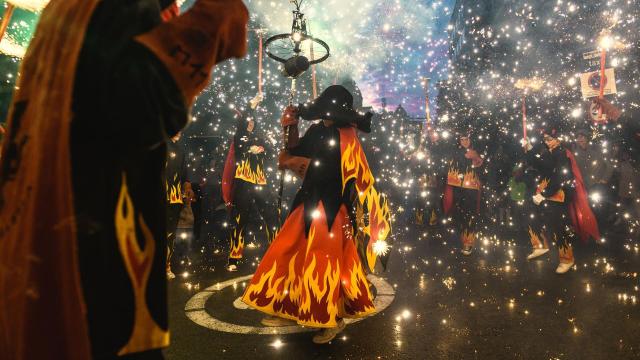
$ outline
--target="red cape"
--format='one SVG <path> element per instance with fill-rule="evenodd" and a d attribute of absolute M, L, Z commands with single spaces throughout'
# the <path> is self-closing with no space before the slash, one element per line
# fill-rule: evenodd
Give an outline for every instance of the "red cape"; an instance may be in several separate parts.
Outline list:
<path fill-rule="evenodd" d="M 597 220 L 590 207 L 586 190 L 582 176 L 573 154 L 568 150 L 566 150 L 567 157 L 570 159 L 571 165 L 575 180 L 576 187 L 575 192 L 575 196 L 568 207 L 570 216 L 576 232 L 582 241 L 585 242 L 592 236 L 595 240 L 600 240 L 600 235 Z"/>

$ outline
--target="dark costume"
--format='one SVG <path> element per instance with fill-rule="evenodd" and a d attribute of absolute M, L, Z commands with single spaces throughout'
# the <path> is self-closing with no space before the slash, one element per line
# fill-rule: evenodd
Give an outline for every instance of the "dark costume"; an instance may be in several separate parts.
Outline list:
<path fill-rule="evenodd" d="M 264 145 L 260 138 L 255 133 L 255 126 L 252 133 L 247 130 L 248 122 L 240 118 L 227 158 L 223 175 L 223 199 L 228 206 L 230 223 L 229 236 L 230 247 L 229 254 L 229 264 L 236 264 L 243 256 L 246 228 L 254 212 L 261 218 L 266 233 L 267 239 L 271 240 L 273 235 L 268 220 L 272 217 L 266 214 L 269 210 L 266 199 L 268 189 L 264 165 L 265 154 Z"/>
<path fill-rule="evenodd" d="M 479 168 L 483 163 L 482 158 L 472 159 L 467 156 L 471 150 L 458 145 L 458 147 L 453 154 L 448 167 L 444 200 L 444 206 L 445 214 L 451 214 L 459 232 L 463 246 L 467 248 L 474 246 L 479 218 L 481 190 L 480 170 Z"/>
<path fill-rule="evenodd" d="M 363 265 L 357 252 L 362 251 L 370 269 L 374 268 L 376 256 L 372 245 L 385 240 L 390 230 L 389 213 L 385 199 L 373 188 L 374 178 L 370 171 L 355 129 L 345 122 L 338 122 L 328 127 L 323 123 L 313 124 L 302 138 L 297 141 L 297 127 L 292 134 L 295 138 L 287 156 L 302 157 L 310 160 L 302 186 L 296 196 L 287 219 L 259 265 L 242 298 L 245 303 L 265 313 L 296 321 L 301 325 L 323 328 L 336 327 L 339 319 L 366 316 L 374 311 L 373 301 Z M 300 167 L 294 167 L 295 172 L 300 174 Z M 369 237 L 369 242 L 363 241 L 363 236 Z M 281 164 L 288 162 L 281 158 Z"/>
<path fill-rule="evenodd" d="M 531 243 L 534 249 L 548 249 L 550 241 L 554 241 L 558 247 L 561 263 L 573 263 L 572 238 L 577 234 L 583 240 L 587 240 L 590 236 L 596 239 L 600 237 L 595 217 L 590 209 L 586 191 L 581 174 L 573 154 L 562 145 L 550 150 L 542 143 L 535 148 L 527 152 L 525 158 L 528 164 L 536 170 L 537 174 L 536 181 L 537 185 L 536 192 L 544 197 L 544 201 L 538 205 L 532 205 L 533 213 L 528 231 Z"/>
<path fill-rule="evenodd" d="M 443 212 L 444 174 L 444 168 L 445 161 L 438 155 L 442 153 L 441 145 L 437 142 L 432 142 L 428 146 L 429 150 L 425 152 L 424 159 L 420 160 L 418 165 L 414 167 L 414 171 L 417 171 L 420 175 L 418 179 L 419 191 L 417 198 L 416 215 L 416 223 L 419 225 L 427 224 L 431 226 L 436 225 Z"/>
<path fill-rule="evenodd" d="M 165 172 L 164 174 L 167 210 L 166 222 L 167 224 L 166 234 L 167 238 L 167 272 L 171 271 L 171 263 L 175 242 L 180 215 L 185 206 L 185 196 L 187 177 L 187 170 L 184 152 L 178 143 L 171 140 L 167 142 L 167 154 Z"/>
<path fill-rule="evenodd" d="M 1 183 L 0 270 L 0 353 L 11 359 L 44 359 L 53 357 L 63 359 L 111 358 L 137 353 L 161 357 L 160 349 L 169 343 L 166 302 L 165 255 L 166 246 L 163 171 L 166 153 L 165 141 L 186 123 L 188 110 L 197 94 L 206 84 L 214 64 L 228 57 L 244 55 L 247 11 L 240 1 L 198 0 L 187 14 L 162 23 L 159 3 L 155 0 L 52 0 L 43 12 L 35 35 L 23 63 L 18 87 L 10 112 L 9 135 L 3 145 Z M 199 37 L 185 37 L 185 32 L 200 33 Z M 192 63 L 198 64 L 199 74 L 193 71 Z"/>

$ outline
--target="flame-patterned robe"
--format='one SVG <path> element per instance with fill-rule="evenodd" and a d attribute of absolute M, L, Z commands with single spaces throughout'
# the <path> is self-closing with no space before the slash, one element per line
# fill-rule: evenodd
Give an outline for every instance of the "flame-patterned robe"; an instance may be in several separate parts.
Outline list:
<path fill-rule="evenodd" d="M 296 195 L 291 211 L 280 232 L 267 251 L 242 298 L 245 303 L 265 313 L 297 321 L 301 325 L 320 328 L 335 327 L 339 319 L 366 316 L 374 311 L 372 297 L 365 274 L 365 268 L 358 254 L 354 228 L 354 201 L 369 211 L 369 220 L 363 224 L 373 240 L 386 238 L 390 230 L 387 204 L 373 188 L 373 179 L 354 128 L 328 127 L 321 123 L 312 125 L 296 147 L 290 150 L 292 155 L 307 157 L 311 160 L 301 188 Z M 370 266 L 376 261 L 369 243 L 366 259 Z"/>
<path fill-rule="evenodd" d="M 444 210 L 446 214 L 451 213 L 457 228 L 458 228 L 463 246 L 473 246 L 475 242 L 477 223 L 479 219 L 481 192 L 481 185 L 480 172 L 483 161 L 479 161 L 476 165 L 473 160 L 466 157 L 467 149 L 458 147 L 454 152 L 449 163 L 446 180 L 446 185 L 444 197 Z"/>
<path fill-rule="evenodd" d="M 254 213 L 258 212 L 257 217 L 263 219 L 267 239 L 271 240 L 273 230 L 269 225 L 273 216 L 269 216 L 268 206 L 266 202 L 266 195 L 269 191 L 258 188 L 267 184 L 267 179 L 264 170 L 264 162 L 265 156 L 264 145 L 258 136 L 245 130 L 246 122 L 242 121 L 239 129 L 233 139 L 227 157 L 223 174 L 222 190 L 223 198 L 229 209 L 232 226 L 229 227 L 229 241 L 230 245 L 229 256 L 229 264 L 235 264 L 242 258 L 245 244 L 245 229 Z M 263 151 L 258 153 L 251 151 L 255 147 L 263 147 Z"/>

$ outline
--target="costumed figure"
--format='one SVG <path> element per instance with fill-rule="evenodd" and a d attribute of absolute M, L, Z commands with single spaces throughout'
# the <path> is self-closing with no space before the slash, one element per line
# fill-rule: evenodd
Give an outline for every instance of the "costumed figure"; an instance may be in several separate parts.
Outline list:
<path fill-rule="evenodd" d="M 430 226 L 434 226 L 438 224 L 438 220 L 442 215 L 443 181 L 443 162 L 441 157 L 442 151 L 438 136 L 436 132 L 431 132 L 429 135 L 431 141 L 428 150 L 424 150 L 424 157 L 421 164 L 417 167 L 422 170 L 418 181 L 420 189 L 419 198 L 419 204 L 416 210 L 416 223 L 419 225 L 426 223 Z"/>
<path fill-rule="evenodd" d="M 482 185 L 480 180 L 481 168 L 485 161 L 472 146 L 469 132 L 461 132 L 458 138 L 458 147 L 454 150 L 448 167 L 443 205 L 445 214 L 452 215 L 454 223 L 458 230 L 462 243 L 462 255 L 471 255 L 475 243 L 479 218 Z"/>
<path fill-rule="evenodd" d="M 304 179 L 283 226 L 261 261 L 242 298 L 246 304 L 269 315 L 262 323 L 268 326 L 281 326 L 295 324 L 324 329 L 312 339 L 317 343 L 328 343 L 345 327 L 344 318 L 359 318 L 374 313 L 373 297 L 366 276 L 365 265 L 370 271 L 375 267 L 376 255 L 388 250 L 386 240 L 390 232 L 390 215 L 385 197 L 374 189 L 374 181 L 356 131 L 370 132 L 371 114 L 362 115 L 352 110 L 353 98 L 343 86 L 334 85 L 328 88 L 312 104 L 287 108 L 282 118 L 283 127 L 290 126 L 287 151 L 280 153 L 279 166 L 291 170 Z M 310 127 L 302 138 L 298 138 L 298 116 L 308 120 L 323 119 Z"/>
<path fill-rule="evenodd" d="M 256 214 L 261 219 L 268 240 L 272 239 L 275 229 L 268 227 L 272 216 L 267 215 L 268 207 L 266 200 L 268 190 L 264 164 L 265 154 L 264 142 L 256 133 L 256 122 L 254 117 L 245 115 L 237 111 L 237 128 L 227 156 L 223 173 L 222 190 L 223 199 L 229 212 L 229 231 L 228 235 L 230 246 L 227 269 L 228 271 L 237 271 L 238 262 L 242 259 L 245 245 L 246 229 L 252 215 Z"/>
<path fill-rule="evenodd" d="M 529 237 L 534 251 L 528 256 L 529 260 L 542 256 L 549 251 L 549 241 L 555 242 L 559 252 L 559 264 L 555 273 L 563 274 L 570 270 L 575 263 L 572 247 L 572 240 L 576 234 L 585 242 L 590 236 L 596 239 L 600 238 L 597 222 L 591 210 L 581 172 L 573 155 L 561 142 L 555 125 L 550 123 L 543 130 L 543 144 L 533 147 L 528 141 L 524 141 L 525 156 L 526 162 L 537 171 L 537 189 L 532 198 L 534 206 L 533 216 L 530 216 Z"/>
<path fill-rule="evenodd" d="M 166 159 L 166 142 L 184 127 L 196 95 L 207 86 L 213 66 L 224 59 L 245 55 L 248 11 L 240 0 L 197 0 L 185 15 L 161 18 L 162 9 L 175 6 L 173 1 L 143 0 L 52 0 L 42 13 L 35 35 L 24 59 L 10 110 L 8 132 L 3 144 L 0 177 L 0 347 L 3 359 L 67 359 L 162 358 L 161 348 L 169 345 L 165 266 L 167 258 L 165 184 L 162 176 Z"/>
<path fill-rule="evenodd" d="M 195 201 L 195 195 L 193 191 L 191 183 L 187 179 L 187 170 L 184 152 L 179 145 L 180 133 L 179 133 L 167 142 L 167 157 L 165 171 L 165 181 L 167 208 L 167 259 L 166 268 L 167 278 L 172 279 L 176 277 L 172 271 L 171 262 L 174 251 L 178 225 L 181 214 L 186 204 Z"/>

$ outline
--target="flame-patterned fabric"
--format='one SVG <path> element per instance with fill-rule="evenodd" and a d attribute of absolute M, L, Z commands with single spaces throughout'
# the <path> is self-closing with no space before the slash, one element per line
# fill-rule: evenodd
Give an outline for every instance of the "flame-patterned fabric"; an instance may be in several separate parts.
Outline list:
<path fill-rule="evenodd" d="M 296 321 L 300 325 L 319 328 L 327 328 L 336 327 L 339 318 L 355 318 L 367 316 L 375 311 L 368 282 L 353 239 L 353 231 L 345 205 L 341 207 L 329 232 L 326 216 L 322 202 L 317 207 L 308 237 L 305 234 L 304 205 L 299 205 L 287 219 L 278 235 L 267 251 L 257 270 L 249 284 L 242 299 L 246 304 L 265 313 Z"/>

